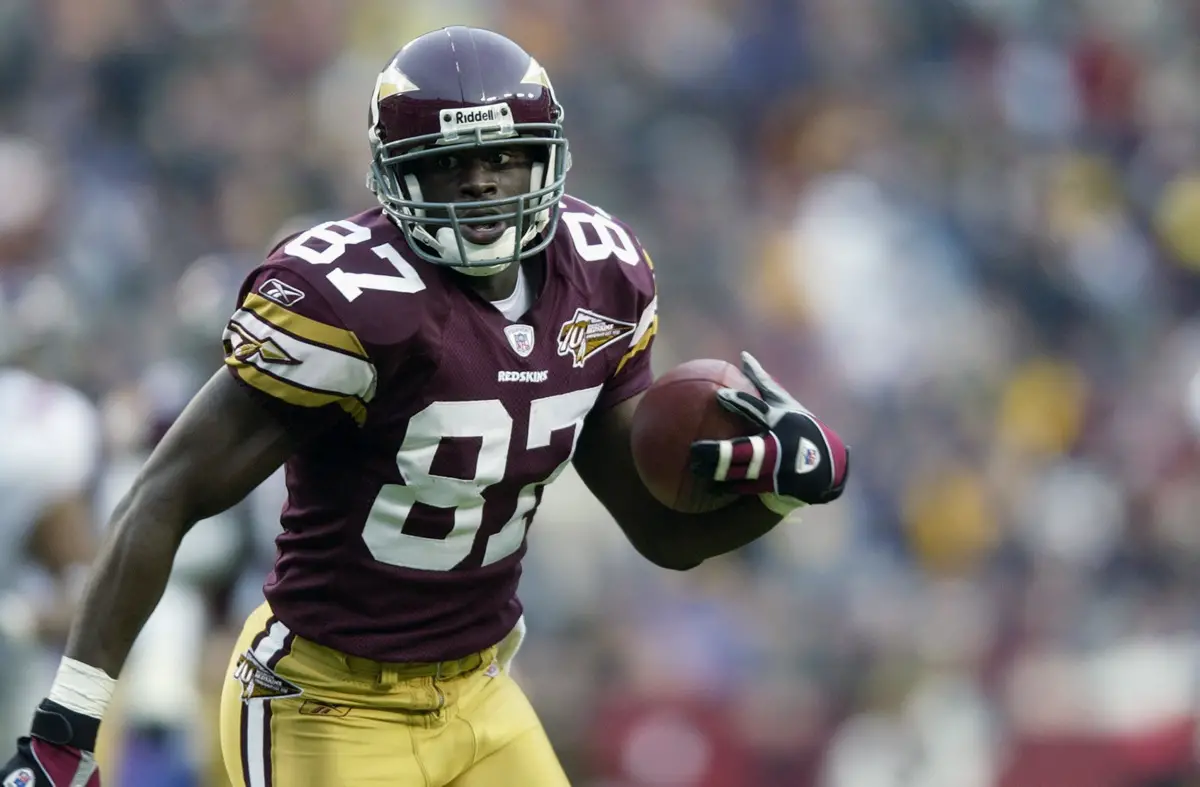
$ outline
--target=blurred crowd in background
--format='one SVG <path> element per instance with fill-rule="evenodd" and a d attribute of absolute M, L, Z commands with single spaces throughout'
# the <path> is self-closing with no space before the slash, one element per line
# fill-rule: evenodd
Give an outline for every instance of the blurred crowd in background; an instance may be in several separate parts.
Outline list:
<path fill-rule="evenodd" d="M 581 787 L 1181 787 L 1198 784 L 1196 721 L 1200 713 L 1200 320 L 1200 5 L 1192 0 L 133 0 L 11 0 L 0 4 L 0 358 L 80 389 L 96 406 L 104 447 L 91 490 L 98 532 L 137 464 L 221 360 L 220 333 L 242 279 L 281 232 L 368 208 L 366 116 L 374 75 L 403 41 L 447 23 L 481 24 L 514 37 L 547 67 L 563 105 L 574 159 L 568 190 L 630 222 L 655 258 L 663 314 L 656 367 L 748 349 L 854 446 L 853 483 L 838 504 L 805 513 L 746 550 L 678 575 L 645 564 L 570 474 L 549 490 L 533 531 L 522 590 L 531 632 L 515 669 Z M 186 540 L 171 588 L 126 672 L 105 763 L 119 787 L 219 787 L 214 706 L 235 632 L 260 597 L 283 491 L 276 478 L 226 517 L 204 523 Z"/>

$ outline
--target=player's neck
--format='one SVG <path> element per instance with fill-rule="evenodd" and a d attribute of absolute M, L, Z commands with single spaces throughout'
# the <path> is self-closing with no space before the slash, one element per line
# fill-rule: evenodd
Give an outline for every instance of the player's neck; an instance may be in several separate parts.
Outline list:
<path fill-rule="evenodd" d="M 491 302 L 501 301 L 511 296 L 515 289 L 520 268 L 518 262 L 504 270 L 492 276 L 465 276 L 466 283 L 485 299 Z"/>
<path fill-rule="evenodd" d="M 504 300 L 512 295 L 516 288 L 522 264 L 518 262 L 511 265 L 503 271 L 490 276 L 477 276 L 459 275 L 458 278 L 463 285 L 473 290 L 483 298 L 493 303 Z"/>

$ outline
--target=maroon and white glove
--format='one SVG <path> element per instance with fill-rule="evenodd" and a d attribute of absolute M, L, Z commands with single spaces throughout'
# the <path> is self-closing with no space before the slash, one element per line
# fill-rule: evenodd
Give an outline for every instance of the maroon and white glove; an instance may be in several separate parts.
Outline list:
<path fill-rule="evenodd" d="M 99 720 L 64 707 L 50 700 L 44 700 L 36 711 L 29 736 L 20 738 L 17 743 L 17 753 L 0 770 L 0 787 L 101 787 L 100 775 L 93 753 L 99 725 Z"/>
<path fill-rule="evenodd" d="M 849 449 L 835 431 L 823 424 L 770 376 L 753 356 L 744 352 L 742 356 L 743 371 L 758 390 L 760 397 L 727 387 L 716 392 L 721 405 L 763 427 L 765 431 L 756 435 L 725 440 L 700 440 L 691 445 L 692 470 L 702 477 L 742 494 L 758 494 L 765 506 L 783 516 L 804 505 L 827 503 L 837 499 L 842 494 L 848 477 Z"/>

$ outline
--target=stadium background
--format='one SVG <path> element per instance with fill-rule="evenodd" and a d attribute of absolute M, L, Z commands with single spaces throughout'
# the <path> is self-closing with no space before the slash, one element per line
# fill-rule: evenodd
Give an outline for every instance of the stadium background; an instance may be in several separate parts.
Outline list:
<path fill-rule="evenodd" d="M 1200 452 L 1200 325 L 1193 316 L 1200 291 L 1199 4 L 1186 0 L 37 0 L 10 0 L 0 5 L 0 332 L 8 355 L 84 390 L 103 412 L 108 448 L 95 493 L 100 522 L 153 439 L 220 359 L 218 336 L 238 283 L 282 226 L 365 208 L 366 100 L 376 71 L 400 42 L 445 23 L 489 25 L 517 39 L 548 68 L 567 113 L 572 192 L 629 220 L 655 256 L 663 304 L 658 370 L 690 357 L 733 358 L 747 347 L 855 446 L 854 483 L 838 505 L 811 512 L 743 552 L 680 576 L 643 564 L 571 476 L 550 490 L 535 528 L 522 591 L 532 630 L 517 667 L 575 782 L 586 787 L 1175 787 L 1193 784 L 1200 667 Z M 233 631 L 254 603 L 267 564 L 280 489 L 271 483 L 241 508 L 188 538 L 169 597 L 124 677 L 118 724 L 108 724 L 108 783 L 125 787 L 223 784 L 213 773 L 212 714 Z"/>

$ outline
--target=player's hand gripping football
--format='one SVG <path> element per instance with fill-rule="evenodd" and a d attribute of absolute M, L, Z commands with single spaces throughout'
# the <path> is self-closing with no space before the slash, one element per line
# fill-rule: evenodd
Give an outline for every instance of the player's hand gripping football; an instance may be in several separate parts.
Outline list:
<path fill-rule="evenodd" d="M 832 502 L 842 494 L 848 475 L 849 450 L 837 433 L 825 425 L 778 384 L 749 353 L 742 353 L 743 371 L 759 392 L 760 397 L 730 388 L 717 391 L 719 402 L 725 408 L 762 426 L 765 431 L 756 435 L 725 440 L 703 440 L 692 443 L 691 454 L 693 472 L 742 494 L 758 494 L 768 508 L 783 516 L 804 505 Z"/>
<path fill-rule="evenodd" d="M 46 699 L 39 707 L 34 717 L 30 736 L 18 739 L 16 755 L 0 768 L 0 787 L 101 787 L 100 775 L 93 754 L 99 723 L 97 719 L 75 712 Z"/>

